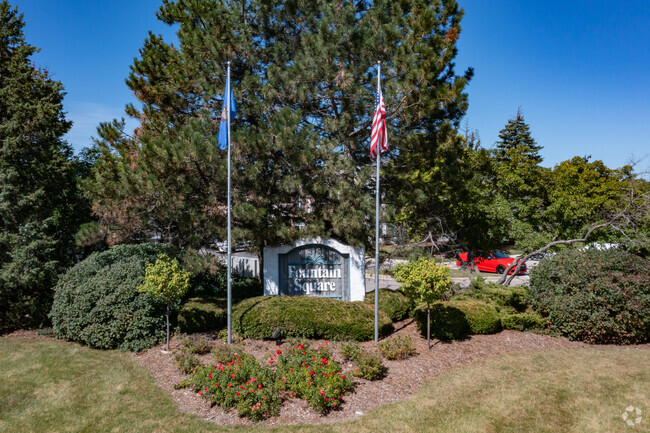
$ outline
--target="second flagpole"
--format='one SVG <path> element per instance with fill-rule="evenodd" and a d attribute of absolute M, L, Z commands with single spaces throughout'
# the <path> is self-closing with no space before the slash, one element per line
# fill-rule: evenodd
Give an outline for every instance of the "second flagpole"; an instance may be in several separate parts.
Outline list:
<path fill-rule="evenodd" d="M 378 330 L 378 309 L 379 287 L 379 244 L 380 234 L 379 230 L 380 210 L 380 169 L 381 149 L 381 145 L 378 140 L 376 147 L 376 213 L 375 217 L 376 221 L 376 237 L 375 241 L 376 245 L 375 252 L 375 295 L 374 318 L 374 341 L 378 342 L 379 333 Z M 377 80 L 377 89 L 380 89 L 380 80 L 381 70 L 380 61 L 377 64 L 378 71 Z"/>
<path fill-rule="evenodd" d="M 231 92 L 230 88 L 231 84 L 230 79 L 230 61 L 227 64 L 227 87 L 224 93 L 226 99 L 227 139 L 227 343 L 230 345 L 232 340 L 231 335 L 232 331 L 231 326 L 231 266 L 232 262 L 231 255 L 231 149 L 230 134 L 231 100 L 230 96 Z"/>

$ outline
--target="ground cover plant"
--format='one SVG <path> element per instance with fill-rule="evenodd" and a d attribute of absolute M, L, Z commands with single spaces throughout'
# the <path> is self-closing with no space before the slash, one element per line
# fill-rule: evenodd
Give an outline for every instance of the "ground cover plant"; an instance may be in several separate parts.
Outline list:
<path fill-rule="evenodd" d="M 530 291 L 531 301 L 536 310 L 548 319 L 550 331 L 566 336 L 571 339 L 594 343 L 642 343 L 650 340 L 650 262 L 625 251 L 616 249 L 604 251 L 591 249 L 583 251 L 573 250 L 564 250 L 551 259 L 544 260 L 530 272 Z"/>
<path fill-rule="evenodd" d="M 386 373 L 386 369 L 382 362 L 381 357 L 372 353 L 362 350 L 356 356 L 353 360 L 356 364 L 356 368 L 353 373 L 354 376 L 373 381 L 382 379 Z"/>
<path fill-rule="evenodd" d="M 66 272 L 60 279 L 55 288 L 54 300 L 50 316 L 54 332 L 57 337 L 79 342 L 94 348 L 107 349 L 143 350 L 165 339 L 165 319 L 166 305 L 164 301 L 139 292 L 138 287 L 143 283 L 146 263 L 154 263 L 159 253 L 171 253 L 171 249 L 162 245 L 144 244 L 120 245 L 103 252 L 93 254 Z"/>
<path fill-rule="evenodd" d="M 225 364 L 242 355 L 246 352 L 242 348 L 235 344 L 217 344 L 212 350 L 212 354 L 215 360 L 219 364 Z"/>
<path fill-rule="evenodd" d="M 398 336 L 385 340 L 379 343 L 378 348 L 384 357 L 389 360 L 399 360 L 407 358 L 416 354 L 415 346 L 410 336 L 399 336 Z"/>
<path fill-rule="evenodd" d="M 185 336 L 181 341 L 181 348 L 187 350 L 191 353 L 202 355 L 210 352 L 212 348 L 212 342 L 203 336 L 199 335 L 200 336 Z"/>
<path fill-rule="evenodd" d="M 357 365 L 352 375 L 368 380 L 378 380 L 384 377 L 386 369 L 382 362 L 381 357 L 371 353 L 361 347 L 359 343 L 353 341 L 342 343 L 340 348 L 344 360 L 352 361 Z"/>
<path fill-rule="evenodd" d="M 295 296 L 265 296 L 247 299 L 238 303 L 233 308 L 232 317 L 233 329 L 243 337 L 259 339 L 271 339 L 275 329 L 279 328 L 283 338 L 297 337 L 343 341 L 348 340 L 367 341 L 374 338 L 374 308 L 363 302 L 342 302 L 336 299 Z M 384 312 L 379 311 L 379 335 L 388 335 L 393 329 L 391 320 Z"/>
<path fill-rule="evenodd" d="M 310 406 L 323 414 L 340 408 L 343 402 L 342 397 L 351 391 L 351 380 L 341 372 L 340 364 L 333 359 L 327 346 L 309 347 L 302 342 L 284 351 L 279 348 L 273 353 L 269 353 L 268 358 L 262 364 L 251 355 L 233 352 L 229 361 L 211 366 L 202 366 L 195 370 L 189 378 L 176 384 L 176 388 L 190 388 L 211 402 L 225 409 L 235 408 L 240 416 L 247 417 L 253 420 L 259 420 L 278 414 L 280 405 L 286 398 L 301 398 L 307 401 Z M 220 352 L 218 356 L 224 355 Z"/>
<path fill-rule="evenodd" d="M 567 433 L 628 431 L 648 431 L 645 409 L 650 399 L 650 372 L 647 368 L 649 349 L 642 347 L 590 347 L 586 348 L 537 351 L 491 357 L 453 370 L 443 375 L 423 379 L 423 387 L 409 398 L 377 409 L 362 416 L 353 415 L 349 422 L 314 425 L 248 426 L 246 431 L 259 432 L 368 433 L 406 431 L 453 433 L 485 431 Z M 4 374 L 0 375 L 0 431 L 8 433 L 63 431 L 109 432 L 113 431 L 164 432 L 230 432 L 233 428 L 205 421 L 196 416 L 181 412 L 172 397 L 155 384 L 149 372 L 135 363 L 131 354 L 115 351 L 98 351 L 59 339 L 0 338 L 0 357 Z M 633 429 L 627 427 L 620 416 L 630 404 L 643 408 L 643 422 Z"/>

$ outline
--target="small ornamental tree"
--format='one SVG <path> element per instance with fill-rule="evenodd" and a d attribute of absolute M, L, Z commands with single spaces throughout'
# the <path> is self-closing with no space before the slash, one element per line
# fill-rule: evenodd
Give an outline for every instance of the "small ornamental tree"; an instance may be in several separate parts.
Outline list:
<path fill-rule="evenodd" d="M 423 302 L 427 304 L 427 337 L 428 347 L 430 350 L 430 304 L 441 299 L 450 286 L 451 282 L 448 267 L 437 265 L 433 259 L 420 258 L 416 261 L 398 265 L 395 269 L 394 274 L 397 281 L 402 283 L 401 290 L 405 295 L 413 301 L 419 303 Z"/>
<path fill-rule="evenodd" d="M 146 293 L 154 297 L 161 298 L 167 303 L 166 318 L 166 345 L 168 351 L 170 347 L 170 308 L 172 304 L 180 300 L 181 297 L 185 295 L 189 288 L 190 273 L 182 269 L 176 259 L 171 259 L 165 253 L 159 255 L 155 263 L 148 263 L 145 272 L 144 283 L 139 287 L 139 291 Z"/>

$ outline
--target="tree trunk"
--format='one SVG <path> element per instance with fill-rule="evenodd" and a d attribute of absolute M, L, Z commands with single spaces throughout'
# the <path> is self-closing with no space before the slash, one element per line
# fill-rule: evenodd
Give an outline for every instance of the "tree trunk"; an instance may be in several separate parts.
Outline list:
<path fill-rule="evenodd" d="M 431 347 L 430 340 L 430 306 L 428 302 L 427 304 L 427 339 L 428 347 L 429 351 Z"/>
<path fill-rule="evenodd" d="M 166 321 L 166 348 L 169 352 L 170 348 L 170 322 L 169 318 L 170 310 L 170 306 L 171 305 L 167 304 Z"/>

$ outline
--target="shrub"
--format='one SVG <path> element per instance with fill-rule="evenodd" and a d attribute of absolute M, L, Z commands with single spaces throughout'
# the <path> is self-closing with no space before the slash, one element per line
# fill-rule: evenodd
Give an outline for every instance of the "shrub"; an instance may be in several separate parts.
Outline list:
<path fill-rule="evenodd" d="M 499 312 L 509 313 L 524 312 L 529 306 L 529 292 L 527 288 L 522 286 L 503 286 L 492 282 L 488 282 L 480 277 L 474 279 L 470 284 L 469 291 L 465 294 L 471 298 L 481 300 L 495 306 Z"/>
<path fill-rule="evenodd" d="M 434 337 L 443 340 L 459 339 L 471 334 L 489 334 L 497 332 L 501 329 L 499 314 L 493 306 L 477 300 L 454 300 L 445 302 L 437 302 L 431 306 L 431 332 Z M 426 309 L 423 305 L 415 310 L 414 315 L 421 333 L 426 336 Z"/>
<path fill-rule="evenodd" d="M 175 362 L 181 371 L 186 374 L 190 374 L 195 372 L 198 368 L 202 366 L 201 362 L 195 354 L 190 351 L 186 349 L 182 349 L 175 352 Z"/>
<path fill-rule="evenodd" d="M 240 356 L 228 363 L 210 367 L 200 367 L 187 379 L 178 383 L 177 388 L 187 387 L 209 400 L 212 405 L 217 404 L 226 410 L 234 407 L 240 415 L 255 420 L 260 420 L 279 413 L 280 396 L 275 376 L 270 368 L 260 366 L 253 356 Z"/>
<path fill-rule="evenodd" d="M 363 302 L 348 302 L 326 298 L 294 296 L 265 296 L 245 300 L 235 305 L 232 314 L 233 328 L 241 335 L 248 338 L 271 339 L 275 328 L 279 327 L 284 338 L 299 337 L 317 339 L 366 341 L 374 338 L 374 312 L 372 308 Z M 379 311 L 379 330 L 382 335 L 387 335 L 392 329 L 392 323 L 386 314 Z"/>
<path fill-rule="evenodd" d="M 358 377 L 373 381 L 378 380 L 384 377 L 386 369 L 383 365 L 381 358 L 378 356 L 365 351 L 361 351 L 354 360 L 357 366 L 357 368 L 353 374 Z"/>
<path fill-rule="evenodd" d="M 431 337 L 441 340 L 448 340 L 461 339 L 470 334 L 470 325 L 463 311 L 455 306 L 453 306 L 446 302 L 438 302 L 431 305 Z M 413 314 L 421 334 L 426 338 L 427 316 L 426 306 L 420 306 L 415 309 Z"/>
<path fill-rule="evenodd" d="M 414 355 L 416 352 L 414 344 L 412 340 L 409 336 L 401 337 L 403 336 L 397 336 L 397 337 L 383 341 L 378 344 L 378 348 L 384 357 L 389 360 L 399 360 L 406 359 Z"/>
<path fill-rule="evenodd" d="M 231 328 L 231 343 L 236 344 L 243 342 L 243 338 L 233 330 Z M 227 343 L 228 339 L 228 331 L 227 329 L 223 329 L 218 333 L 218 337 L 222 342 Z M 227 320 L 227 317 L 226 319 L 223 320 Z"/>
<path fill-rule="evenodd" d="M 379 289 L 379 308 L 394 322 L 402 320 L 408 317 L 414 306 L 413 301 L 406 297 L 402 292 L 388 289 Z M 367 293 L 364 301 L 374 308 L 375 291 Z"/>
<path fill-rule="evenodd" d="M 165 339 L 165 303 L 138 291 L 138 287 L 143 283 L 146 262 L 154 262 L 161 252 L 170 254 L 171 250 L 165 246 L 149 244 L 136 245 L 119 245 L 100 253 L 95 253 L 66 272 L 60 279 L 55 289 L 54 303 L 50 315 L 56 336 L 79 342 L 94 348 L 105 349 L 144 350 Z"/>
<path fill-rule="evenodd" d="M 281 383 L 279 388 L 292 392 L 291 396 L 305 399 L 311 407 L 322 413 L 326 413 L 332 410 L 340 409 L 343 402 L 342 397 L 348 393 L 352 387 L 351 381 L 341 371 L 340 364 L 332 359 L 331 354 L 326 344 L 310 348 L 303 343 L 292 347 L 284 353 L 280 350 L 269 358 L 269 364 L 277 364 L 276 376 Z"/>
<path fill-rule="evenodd" d="M 186 337 L 182 340 L 181 345 L 182 349 L 194 354 L 205 354 L 211 351 L 212 344 L 209 340 L 201 336 L 196 337 Z"/>
<path fill-rule="evenodd" d="M 506 314 L 501 316 L 501 325 L 503 329 L 517 330 L 522 331 L 538 329 L 542 329 L 545 328 L 547 321 L 538 314 L 536 313 L 516 313 L 514 314 Z"/>
<path fill-rule="evenodd" d="M 530 291 L 532 304 L 539 313 L 548 318 L 550 331 L 559 333 L 573 340 L 579 340 L 591 343 L 613 343 L 622 344 L 650 342 L 650 262 L 625 251 L 614 249 L 605 251 L 595 250 L 566 250 L 557 254 L 554 258 L 542 261 L 530 271 Z"/>
<path fill-rule="evenodd" d="M 225 364 L 231 361 L 246 354 L 241 347 L 234 345 L 222 344 L 218 344 L 212 349 L 212 353 L 217 363 Z"/>
<path fill-rule="evenodd" d="M 347 360 L 354 360 L 358 356 L 362 349 L 360 345 L 356 342 L 346 342 L 341 345 L 341 350 L 343 357 Z"/>
<path fill-rule="evenodd" d="M 221 329 L 226 326 L 227 318 L 226 301 L 222 298 L 208 297 L 210 298 L 191 298 L 183 305 L 178 314 L 178 325 L 181 332 L 188 333 L 208 332 Z"/>
<path fill-rule="evenodd" d="M 269 356 L 265 365 L 261 365 L 250 355 L 239 355 L 228 362 L 209 368 L 204 367 L 196 370 L 191 377 L 177 384 L 177 388 L 188 387 L 209 400 L 213 404 L 217 404 L 227 410 L 234 407 L 240 415 L 257 421 L 278 413 L 283 399 L 296 397 L 305 399 L 311 407 L 322 413 L 341 408 L 342 397 L 351 391 L 351 381 L 341 372 L 340 365 L 332 359 L 326 346 L 310 348 L 302 344 L 289 348 L 285 353 L 280 349 Z"/>

